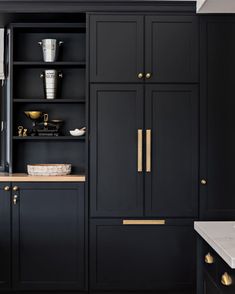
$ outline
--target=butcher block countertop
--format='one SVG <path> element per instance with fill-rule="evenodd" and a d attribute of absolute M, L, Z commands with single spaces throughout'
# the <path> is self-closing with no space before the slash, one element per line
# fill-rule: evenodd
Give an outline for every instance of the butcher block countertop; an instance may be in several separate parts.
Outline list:
<path fill-rule="evenodd" d="M 4 173 L 0 173 L 0 182 L 85 182 L 85 175 L 81 174 L 76 175 L 58 176 L 31 176 L 27 174 L 19 173 L 12 174 Z"/>
<path fill-rule="evenodd" d="M 218 254 L 232 269 L 235 269 L 235 221 L 208 221 L 203 222 L 194 222 L 194 227 L 197 232 Z"/>

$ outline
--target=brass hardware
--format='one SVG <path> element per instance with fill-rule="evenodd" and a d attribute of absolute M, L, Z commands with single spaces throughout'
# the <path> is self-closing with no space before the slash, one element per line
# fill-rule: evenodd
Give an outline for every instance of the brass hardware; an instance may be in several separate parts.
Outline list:
<path fill-rule="evenodd" d="M 123 225 L 165 225 L 165 220 L 123 220 Z"/>
<path fill-rule="evenodd" d="M 146 77 L 145 75 L 146 79 L 150 79 L 151 77 L 151 73 L 146 73 Z"/>
<path fill-rule="evenodd" d="M 151 130 L 149 129 L 147 130 L 146 131 L 146 172 L 151 172 Z"/>
<path fill-rule="evenodd" d="M 13 191 L 18 191 L 19 189 L 19 187 L 18 186 L 14 186 L 13 189 Z"/>
<path fill-rule="evenodd" d="M 26 111 L 24 112 L 26 116 L 32 120 L 36 120 L 40 118 L 41 117 L 43 113 L 40 111 Z"/>
<path fill-rule="evenodd" d="M 23 126 L 18 126 L 18 136 L 21 136 L 19 137 L 23 136 L 23 132 L 24 128 Z"/>
<path fill-rule="evenodd" d="M 204 179 L 201 179 L 201 183 L 202 185 L 206 185 L 207 183 L 208 182 Z"/>
<path fill-rule="evenodd" d="M 142 132 L 143 133 L 141 129 L 139 129 L 138 132 L 138 172 L 142 172 L 143 171 L 142 164 L 142 159 L 143 143 L 143 136 Z"/>
<path fill-rule="evenodd" d="M 141 73 L 137 73 L 139 74 L 137 75 L 139 79 L 142 79 L 144 75 L 142 74 L 144 73 L 139 72 Z"/>
<path fill-rule="evenodd" d="M 225 286 L 230 286 L 231 285 L 233 281 L 232 282 L 232 277 L 226 272 L 222 275 L 221 279 L 221 283 Z"/>
<path fill-rule="evenodd" d="M 16 195 L 14 195 L 13 198 L 13 204 L 16 205 L 17 203 L 18 196 Z"/>
<path fill-rule="evenodd" d="M 209 253 L 205 255 L 205 263 L 209 264 L 213 264 L 214 262 L 214 257 Z"/>
<path fill-rule="evenodd" d="M 23 135 L 21 136 L 26 137 L 27 135 L 27 133 L 28 129 L 24 129 L 23 131 Z"/>
<path fill-rule="evenodd" d="M 9 191 L 10 189 L 10 187 L 9 186 L 5 186 L 4 189 L 4 191 Z"/>

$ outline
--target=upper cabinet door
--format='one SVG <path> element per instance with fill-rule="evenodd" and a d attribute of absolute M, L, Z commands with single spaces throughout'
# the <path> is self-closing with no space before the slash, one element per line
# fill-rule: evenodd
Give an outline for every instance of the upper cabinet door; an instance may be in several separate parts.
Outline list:
<path fill-rule="evenodd" d="M 190 16 L 146 16 L 145 35 L 145 77 L 148 73 L 151 75 L 146 77 L 146 82 L 173 83 L 183 83 L 198 82 L 198 41 L 197 26 L 198 28 L 196 17 Z"/>
<path fill-rule="evenodd" d="M 138 130 L 143 130 L 143 85 L 92 85 L 91 89 L 90 134 L 90 194 L 91 216 L 96 217 L 143 216 L 143 172 L 138 171 L 141 158 L 137 159 L 142 143 Z"/>
<path fill-rule="evenodd" d="M 85 287 L 85 259 L 84 238 L 85 234 L 84 229 L 84 191 L 83 184 L 71 183 L 20 183 L 19 191 L 13 193 L 12 197 L 13 227 L 13 285 L 16 290 L 61 290 L 83 290 Z"/>
<path fill-rule="evenodd" d="M 144 72 L 143 49 L 144 45 L 143 38 L 143 30 L 144 26 L 143 24 L 144 16 L 116 15 L 91 15 L 90 20 L 90 82 L 139 82 L 143 80 L 140 76 L 138 79 L 138 74 Z"/>
<path fill-rule="evenodd" d="M 147 215 L 157 217 L 197 217 L 198 187 L 198 107 L 198 101 L 197 86 L 173 85 L 148 85 L 146 91 L 146 129 L 151 130 L 151 134 L 147 134 L 146 139 L 146 194 L 146 211 Z"/>

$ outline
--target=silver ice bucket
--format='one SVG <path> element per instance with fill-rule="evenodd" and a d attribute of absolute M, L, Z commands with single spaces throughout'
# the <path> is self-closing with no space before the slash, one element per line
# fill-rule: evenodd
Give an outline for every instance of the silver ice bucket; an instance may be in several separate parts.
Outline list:
<path fill-rule="evenodd" d="M 58 41 L 55 39 L 44 39 L 41 41 L 37 43 L 42 47 L 43 57 L 44 62 L 53 62 L 57 61 L 59 52 L 59 48 L 63 43 L 62 41 Z"/>
<path fill-rule="evenodd" d="M 53 99 L 58 98 L 58 92 L 60 88 L 60 84 L 59 79 L 61 79 L 63 76 L 61 72 L 57 70 L 52 69 L 48 70 L 50 69 L 46 70 L 39 76 L 43 79 L 44 84 L 44 88 L 45 98 L 48 99 Z"/>

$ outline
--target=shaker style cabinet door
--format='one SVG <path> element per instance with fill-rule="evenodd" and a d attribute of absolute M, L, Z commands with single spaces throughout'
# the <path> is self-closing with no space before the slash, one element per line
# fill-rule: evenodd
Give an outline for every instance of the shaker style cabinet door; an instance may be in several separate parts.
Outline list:
<path fill-rule="evenodd" d="M 11 240 L 10 236 L 11 228 L 11 220 L 10 222 L 11 214 L 11 209 L 10 200 L 11 196 L 10 183 L 0 183 L 0 261 L 1 259 L 0 268 L 0 290 L 7 290 L 10 288 L 11 260 Z"/>
<path fill-rule="evenodd" d="M 90 15 L 90 34 L 89 38 L 90 42 L 90 82 L 137 82 L 142 81 L 143 77 L 138 79 L 138 74 L 144 72 L 144 62 L 143 49 L 144 45 L 143 38 L 143 34 L 144 26 L 143 24 L 144 16 L 127 15 L 117 15 L 114 14 L 110 15 Z"/>
<path fill-rule="evenodd" d="M 173 83 L 183 83 L 198 82 L 198 41 L 197 26 L 198 26 L 196 17 L 192 16 L 145 16 L 145 72 L 146 74 L 150 73 L 150 76 L 146 76 L 146 82 Z"/>
<path fill-rule="evenodd" d="M 198 146 L 199 142 L 198 137 L 199 120 L 198 122 L 198 95 L 197 86 L 174 85 L 146 85 L 146 161 L 145 186 L 146 214 L 150 216 L 161 217 L 196 217 L 198 213 L 198 209 L 197 205 L 198 201 Z"/>
<path fill-rule="evenodd" d="M 90 286 L 92 291 L 106 290 L 115 291 L 119 290 L 132 291 L 145 291 L 150 290 L 156 293 L 165 293 L 164 290 L 169 294 L 178 294 L 183 293 L 191 294 L 195 288 L 195 278 L 196 248 L 195 235 L 193 231 L 193 222 L 190 220 L 166 220 L 166 225 L 127 225 L 123 224 L 123 220 L 117 219 L 112 220 L 108 219 L 98 220 L 92 219 L 90 228 L 91 236 L 90 240 L 91 244 L 90 250 Z"/>
<path fill-rule="evenodd" d="M 85 288 L 85 281 L 84 220 L 84 192 L 83 184 L 71 183 L 15 183 L 20 189 L 12 194 L 13 201 L 12 205 L 13 219 L 13 287 L 17 290 L 81 290 Z"/>
<path fill-rule="evenodd" d="M 138 158 L 139 150 L 142 156 L 141 147 L 142 141 L 140 137 L 141 135 L 138 131 L 143 129 L 143 85 L 92 85 L 90 97 L 90 198 L 91 217 L 143 216 L 143 175 L 141 163 L 141 158 Z"/>

